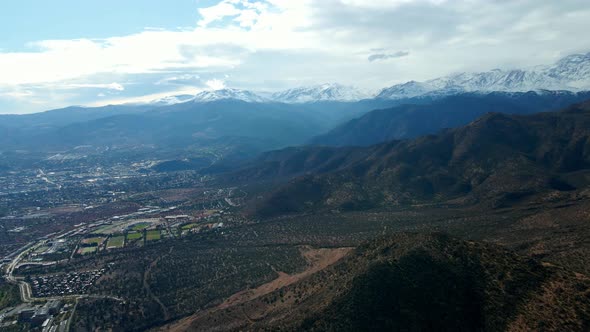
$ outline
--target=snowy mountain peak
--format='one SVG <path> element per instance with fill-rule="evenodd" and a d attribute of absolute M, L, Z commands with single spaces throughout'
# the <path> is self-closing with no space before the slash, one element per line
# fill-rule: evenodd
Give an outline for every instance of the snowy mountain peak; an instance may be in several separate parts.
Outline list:
<path fill-rule="evenodd" d="M 347 86 L 335 83 L 326 83 L 317 85 L 294 88 L 272 94 L 272 99 L 282 102 L 289 103 L 301 103 L 321 101 L 355 101 L 368 98 L 368 94 L 364 93 L 355 87 Z"/>
<path fill-rule="evenodd" d="M 589 53 L 583 54 L 574 54 L 566 56 L 558 61 L 557 61 L 555 65 L 558 66 L 568 65 L 573 64 L 579 64 L 590 61 L 590 51 Z"/>
<path fill-rule="evenodd" d="M 547 90 L 570 90 L 574 91 L 586 89 L 590 89 L 590 53 L 570 55 L 561 59 L 551 66 L 534 68 L 529 70 L 519 69 L 506 70 L 498 69 L 476 73 L 459 73 L 423 82 L 416 82 L 412 81 L 402 84 L 398 84 L 382 90 L 377 97 L 387 99 L 397 99 L 420 96 L 437 95 L 446 95 L 461 92 L 489 92 L 493 91 L 516 92 Z"/>
<path fill-rule="evenodd" d="M 184 95 L 180 95 L 168 96 L 154 100 L 150 101 L 149 104 L 153 105 L 164 106 L 187 102 L 194 99 L 194 95 L 186 94 L 182 94 Z"/>
<path fill-rule="evenodd" d="M 247 90 L 243 90 L 230 88 L 225 88 L 218 90 L 209 90 L 200 92 L 194 96 L 193 101 L 197 103 L 204 102 L 211 102 L 213 101 L 230 99 L 239 100 L 249 102 L 264 102 L 269 101 L 253 92 Z"/>
<path fill-rule="evenodd" d="M 555 65 L 550 67 L 545 70 L 546 75 L 557 80 L 567 82 L 569 87 L 577 89 L 588 89 L 590 86 L 590 53 L 585 54 L 576 54 L 567 56 L 558 61 Z"/>
<path fill-rule="evenodd" d="M 410 98 L 422 95 L 432 90 L 432 87 L 425 83 L 418 82 L 414 81 L 410 81 L 402 84 L 395 85 L 391 87 L 383 89 L 377 96 L 377 98 L 388 98 L 391 96 L 398 96 L 398 98 Z"/>

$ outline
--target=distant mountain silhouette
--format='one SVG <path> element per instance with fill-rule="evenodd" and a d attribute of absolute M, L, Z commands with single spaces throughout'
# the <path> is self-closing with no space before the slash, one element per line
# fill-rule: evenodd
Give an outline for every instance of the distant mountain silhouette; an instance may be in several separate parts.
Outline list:
<path fill-rule="evenodd" d="M 96 108 L 85 108 L 75 107 L 27 115 L 0 115 L 0 151 L 21 149 L 37 151 L 60 150 L 70 149 L 82 145 L 97 147 L 132 147 L 140 145 L 169 148 L 185 148 L 194 144 L 204 144 L 212 140 L 235 141 L 235 137 L 241 137 L 245 142 L 256 140 L 256 152 L 302 143 L 319 134 L 341 123 L 370 110 L 381 107 L 394 105 L 398 101 L 369 100 L 357 102 L 337 102 L 329 101 L 294 105 L 272 102 L 249 102 L 233 99 L 222 99 L 206 102 L 191 101 L 170 105 L 127 105 Z"/>
<path fill-rule="evenodd" d="M 279 188 L 258 205 L 252 214 L 262 217 L 327 208 L 333 209 L 354 210 L 422 203 L 446 202 L 456 204 L 464 204 L 482 202 L 498 206 L 541 192 L 570 190 L 587 185 L 587 181 L 580 174 L 588 171 L 590 163 L 590 101 L 570 107 L 564 111 L 523 116 L 494 113 L 487 114 L 466 126 L 407 141 L 394 141 L 361 149 L 337 150 L 341 160 L 348 160 L 344 167 L 332 167 L 333 171 L 323 174 L 309 174 L 298 178 Z M 316 154 L 318 150 L 312 147 L 308 151 L 308 156 Z M 305 160 L 300 150 L 298 159 Z M 322 160 L 316 156 L 313 160 Z M 579 176 L 570 176 L 573 172 Z"/>
<path fill-rule="evenodd" d="M 387 109 L 374 110 L 335 128 L 330 131 L 311 140 L 312 144 L 339 146 L 356 145 L 365 146 L 396 139 L 414 138 L 422 135 L 433 134 L 444 128 L 452 128 L 464 125 L 486 113 L 493 112 L 499 112 L 509 114 L 529 114 L 537 112 L 557 110 L 572 104 L 586 100 L 590 98 L 590 92 L 573 93 L 562 91 L 545 91 L 543 92 L 513 93 L 496 92 L 485 94 L 468 93 L 446 97 L 426 104 L 402 105 Z"/>

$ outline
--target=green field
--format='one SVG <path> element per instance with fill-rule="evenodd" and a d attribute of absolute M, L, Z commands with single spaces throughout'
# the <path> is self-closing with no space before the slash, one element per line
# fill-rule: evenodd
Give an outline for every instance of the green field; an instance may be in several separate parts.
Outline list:
<path fill-rule="evenodd" d="M 114 230 L 119 226 L 117 225 L 104 225 L 94 231 L 94 233 L 101 234 L 109 234 L 114 232 Z"/>
<path fill-rule="evenodd" d="M 128 233 L 127 235 L 127 239 L 128 241 L 132 241 L 140 239 L 143 237 L 142 234 L 142 233 L 137 232 L 135 233 Z"/>
<path fill-rule="evenodd" d="M 150 230 L 152 231 L 148 231 L 146 236 L 146 240 L 150 241 L 153 240 L 157 240 L 161 239 L 161 234 L 159 230 Z"/>
<path fill-rule="evenodd" d="M 108 242 L 107 247 L 114 248 L 118 248 L 123 247 L 125 238 L 123 235 L 118 235 L 120 236 L 115 236 L 110 238 Z"/>
<path fill-rule="evenodd" d="M 103 237 L 94 237 L 92 238 L 87 238 L 82 240 L 82 243 L 87 244 L 94 244 L 98 245 L 102 243 L 103 242 L 105 238 Z"/>
<path fill-rule="evenodd" d="M 218 212 L 218 210 L 207 210 L 203 213 L 205 214 L 203 215 L 210 216 Z"/>
<path fill-rule="evenodd" d="M 144 229 L 150 226 L 152 224 L 148 222 L 140 222 L 142 223 L 138 223 L 131 226 L 131 230 L 139 231 Z"/>
<path fill-rule="evenodd" d="M 191 224 L 187 224 L 182 226 L 182 230 L 188 230 L 194 228 L 199 224 L 196 223 L 189 223 Z"/>
<path fill-rule="evenodd" d="M 84 255 L 88 254 L 95 253 L 97 249 L 97 247 L 83 247 L 78 250 L 78 252 L 79 254 Z"/>

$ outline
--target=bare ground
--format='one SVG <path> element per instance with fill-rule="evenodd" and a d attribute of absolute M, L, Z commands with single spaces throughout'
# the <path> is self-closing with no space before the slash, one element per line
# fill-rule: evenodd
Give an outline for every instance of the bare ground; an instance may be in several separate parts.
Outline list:
<path fill-rule="evenodd" d="M 200 330 L 199 325 L 199 321 L 219 311 L 236 308 L 243 304 L 295 283 L 315 273 L 324 269 L 340 260 L 353 249 L 348 247 L 344 248 L 322 248 L 316 249 L 306 246 L 301 248 L 301 252 L 308 263 L 308 268 L 303 272 L 291 275 L 277 270 L 278 277 L 270 282 L 253 289 L 244 290 L 231 296 L 218 306 L 196 313 L 190 316 L 160 328 L 159 331 L 187 331 Z M 238 320 L 254 321 L 257 318 L 249 317 L 243 310 L 235 309 L 241 313 L 234 317 Z"/>

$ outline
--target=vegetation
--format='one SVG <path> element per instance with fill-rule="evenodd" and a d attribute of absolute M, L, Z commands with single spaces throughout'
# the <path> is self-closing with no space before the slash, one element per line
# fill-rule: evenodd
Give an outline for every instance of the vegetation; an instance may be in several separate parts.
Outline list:
<path fill-rule="evenodd" d="M 183 230 L 188 230 L 194 228 L 198 226 L 198 224 L 194 223 L 190 223 L 185 225 L 184 225 L 180 228 Z"/>
<path fill-rule="evenodd" d="M 143 237 L 142 233 L 137 232 L 127 233 L 127 240 L 130 241 L 134 241 L 142 238 Z"/>
<path fill-rule="evenodd" d="M 20 297 L 19 290 L 17 285 L 11 284 L 0 278 L 0 310 L 9 307 L 14 306 L 20 303 Z"/>
<path fill-rule="evenodd" d="M 338 330 L 342 331 L 387 330 L 494 331 L 505 330 L 519 318 L 529 329 L 536 330 L 551 325 L 560 330 L 581 331 L 586 330 L 590 313 L 590 304 L 583 297 L 590 289 L 590 280 L 577 280 L 563 271 L 545 268 L 541 264 L 523 259 L 502 249 L 480 244 L 461 242 L 442 236 L 437 236 L 424 242 L 424 236 L 417 236 L 418 245 L 399 237 L 392 239 L 370 244 L 357 251 L 354 261 L 355 265 L 366 259 L 368 264 L 350 281 L 348 290 L 336 297 L 320 315 L 305 320 L 302 327 L 313 330 Z M 565 282 L 564 287 L 579 289 L 575 292 L 582 296 L 567 305 L 567 317 L 542 316 L 542 312 L 555 312 L 563 310 L 561 304 L 544 302 L 549 287 L 556 281 Z M 551 294 L 563 301 L 572 301 L 571 297 L 558 293 Z"/>
<path fill-rule="evenodd" d="M 278 272 L 295 273 L 304 269 L 307 264 L 296 246 L 264 246 L 244 247 L 224 242 L 215 231 L 209 234 L 193 235 L 174 241 L 157 241 L 151 245 L 138 248 L 127 248 L 98 255 L 95 259 L 72 262 L 66 268 L 57 266 L 45 267 L 45 273 L 82 270 L 98 265 L 110 267 L 106 275 L 97 282 L 89 292 L 96 294 L 113 295 L 127 300 L 127 304 L 123 306 L 114 305 L 112 314 L 100 318 L 91 310 L 78 312 L 80 324 L 91 326 L 118 326 L 125 330 L 143 330 L 149 327 L 158 325 L 169 319 L 182 317 L 205 307 L 217 304 L 225 298 L 243 289 L 253 288 L 277 278 Z"/>
<path fill-rule="evenodd" d="M 131 228 L 132 230 L 137 231 L 141 231 L 147 228 L 152 224 L 148 222 L 142 222 L 140 223 L 134 224 Z"/>
<path fill-rule="evenodd" d="M 548 267 L 493 245 L 457 240 L 445 235 L 403 234 L 398 234 L 367 242 L 336 264 L 294 284 L 247 302 L 198 315 L 191 322 L 191 327 L 206 330 L 221 322 L 235 330 L 381 331 L 488 331 L 521 330 L 585 331 L 589 327 L 590 309 L 590 280 L 559 268 Z"/>
<path fill-rule="evenodd" d="M 486 115 L 467 126 L 408 141 L 396 141 L 369 147 L 360 151 L 352 147 L 348 154 L 361 156 L 346 167 L 326 174 L 312 174 L 293 181 L 273 192 L 255 208 L 251 215 L 261 219 L 288 213 L 297 213 L 331 209 L 346 211 L 356 211 L 421 204 L 441 203 L 455 205 L 472 205 L 477 203 L 494 208 L 508 207 L 529 198 L 554 191 L 566 192 L 584 188 L 589 184 L 586 178 L 590 157 L 584 148 L 590 139 L 590 102 L 561 112 L 545 113 L 528 116 L 514 116 L 496 113 Z M 326 157 L 315 156 L 316 148 L 311 148 L 307 153 L 312 160 L 322 160 Z"/>
<path fill-rule="evenodd" d="M 250 219 L 174 239 L 158 242 L 164 231 L 145 228 L 127 233 L 127 242 L 134 241 L 134 246 L 79 257 L 54 265 L 20 267 L 16 274 L 47 274 L 102 269 L 106 271 L 88 292 L 125 299 L 82 299 L 72 328 L 77 331 L 102 329 L 145 330 L 181 319 L 194 329 L 349 331 L 369 330 L 514 331 L 530 330 L 581 331 L 590 330 L 590 227 L 590 195 L 587 168 L 590 162 L 585 146 L 590 142 L 590 105 L 581 105 L 566 111 L 525 117 L 491 114 L 467 126 L 411 141 L 397 141 L 367 148 L 294 148 L 268 153 L 239 172 L 219 176 L 223 182 L 229 179 L 283 179 L 305 174 L 267 195 L 268 184 L 260 183 L 257 191 L 248 189 Z M 314 257 L 305 255 L 312 247 L 346 251 L 349 255 L 314 273 L 300 277 L 312 264 Z M 197 198 L 185 204 L 169 203 L 150 192 L 142 194 L 138 201 L 179 206 L 176 212 L 194 215 L 189 207 L 221 209 L 216 202 L 207 206 Z M 207 220 L 214 222 L 233 220 L 224 215 Z M 188 229 L 191 224 L 173 228 Z"/>
<path fill-rule="evenodd" d="M 590 93 L 570 94 L 564 95 L 559 92 L 540 94 L 523 92 L 510 94 L 492 93 L 486 95 L 469 93 L 450 96 L 427 103 L 416 103 L 406 104 L 385 109 L 376 109 L 337 127 L 325 134 L 312 139 L 313 144 L 340 146 L 367 146 L 394 140 L 414 138 L 425 135 L 435 134 L 444 129 L 462 126 L 490 112 L 499 112 L 507 114 L 528 114 L 546 111 L 551 111 L 584 101 L 590 97 Z"/>

